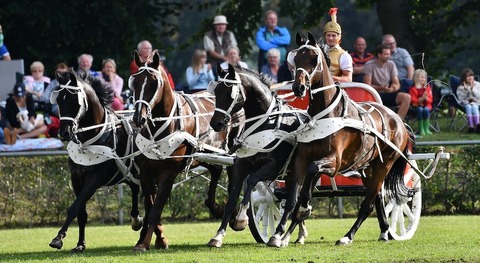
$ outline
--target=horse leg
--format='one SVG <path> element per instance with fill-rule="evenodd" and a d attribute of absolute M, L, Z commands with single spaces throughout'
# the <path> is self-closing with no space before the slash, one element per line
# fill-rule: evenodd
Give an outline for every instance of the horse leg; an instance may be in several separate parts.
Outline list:
<path fill-rule="evenodd" d="M 143 219 L 139 214 L 139 209 L 138 205 L 139 197 L 139 186 L 134 183 L 130 182 L 126 184 L 128 184 L 132 192 L 132 206 L 130 214 L 131 218 L 131 226 L 134 231 L 137 231 L 141 229 L 143 224 Z"/>
<path fill-rule="evenodd" d="M 210 212 L 210 213 L 215 219 L 219 219 L 222 218 L 224 211 L 224 207 L 220 205 L 217 204 L 215 199 L 216 191 L 217 186 L 222 173 L 223 167 L 218 165 L 205 165 L 205 167 L 209 170 L 211 177 L 210 183 L 209 186 L 207 199 L 204 201 L 205 205 L 209 208 Z"/>
<path fill-rule="evenodd" d="M 389 225 L 386 216 L 384 201 L 384 199 L 378 193 L 375 199 L 375 205 L 377 214 L 377 218 L 379 223 L 379 225 L 381 232 L 378 240 L 381 241 L 388 241 L 389 239 L 388 235 Z"/>
<path fill-rule="evenodd" d="M 155 235 L 156 233 L 155 248 L 158 249 L 168 249 L 168 240 L 163 234 L 163 225 L 161 224 L 157 224 L 154 230 Z"/>
<path fill-rule="evenodd" d="M 75 200 L 67 210 L 67 218 L 62 227 L 59 231 L 56 237 L 50 242 L 49 246 L 53 248 L 61 249 L 63 246 L 63 240 L 66 236 L 66 233 L 71 222 L 81 214 L 86 213 L 85 209 L 86 203 L 93 195 L 100 185 L 102 185 L 97 182 L 93 182 L 88 185 L 84 185 L 84 179 L 80 178 L 81 176 L 72 175 L 72 185 L 74 189 L 76 196 Z M 84 231 L 86 223 L 86 215 L 84 220 L 79 219 L 79 234 L 84 236 L 79 236 L 79 241 L 77 245 L 83 245 L 83 248 L 79 249 L 82 251 L 85 249 L 84 234 Z"/>
<path fill-rule="evenodd" d="M 236 209 L 236 205 L 241 191 L 243 182 L 248 172 L 248 166 L 244 166 L 241 159 L 237 159 L 234 165 L 232 170 L 232 174 L 229 179 L 229 194 L 221 224 L 217 231 L 216 235 L 206 244 L 210 247 L 221 247 L 223 243 L 223 239 L 226 234 L 226 229 L 229 222 Z"/>
<path fill-rule="evenodd" d="M 145 215 L 145 219 L 143 220 L 143 224 L 140 232 L 140 236 L 133 250 L 134 251 L 143 252 L 149 249 L 149 243 L 148 246 L 144 246 L 143 243 L 145 239 L 149 225 L 149 217 L 151 209 L 153 204 L 153 200 L 155 199 L 155 194 L 152 193 L 150 188 L 150 192 L 146 192 L 149 191 L 147 188 L 143 188 L 144 202 Z"/>

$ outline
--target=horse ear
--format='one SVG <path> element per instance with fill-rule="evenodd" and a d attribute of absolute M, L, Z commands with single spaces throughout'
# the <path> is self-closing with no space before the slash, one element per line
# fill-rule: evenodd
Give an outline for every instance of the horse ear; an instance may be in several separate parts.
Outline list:
<path fill-rule="evenodd" d="M 77 83 L 77 79 L 76 74 L 72 71 L 70 71 L 69 74 L 70 86 L 78 86 Z"/>
<path fill-rule="evenodd" d="M 135 50 L 134 53 L 134 60 L 137 66 L 140 67 L 142 66 L 142 63 L 141 63 L 139 54 L 137 50 Z"/>
<path fill-rule="evenodd" d="M 216 69 L 217 73 L 219 76 L 219 77 L 223 78 L 225 75 L 226 74 L 221 66 L 221 64 L 219 63 L 216 64 Z"/>
<path fill-rule="evenodd" d="M 316 40 L 312 33 L 310 32 L 308 32 L 308 41 L 310 45 L 315 46 L 316 44 Z"/>
<path fill-rule="evenodd" d="M 304 38 L 301 33 L 297 32 L 296 37 L 296 43 L 298 46 L 302 46 L 304 43 Z"/>
<path fill-rule="evenodd" d="M 160 56 L 158 52 L 154 52 L 153 57 L 153 62 L 149 64 L 150 67 L 155 68 L 155 69 L 159 67 L 160 63 Z"/>
<path fill-rule="evenodd" d="M 234 67 L 230 64 L 228 64 L 228 71 L 229 77 L 230 75 L 232 79 L 235 79 L 235 72 Z"/>

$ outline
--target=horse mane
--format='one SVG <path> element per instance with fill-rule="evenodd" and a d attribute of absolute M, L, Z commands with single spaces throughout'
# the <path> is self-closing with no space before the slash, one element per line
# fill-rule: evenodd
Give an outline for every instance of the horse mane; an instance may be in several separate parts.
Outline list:
<path fill-rule="evenodd" d="M 107 82 L 102 79 L 97 78 L 93 77 L 90 73 L 84 71 L 80 71 L 77 75 L 80 81 L 84 82 L 84 84 L 87 84 L 91 86 L 98 98 L 102 106 L 111 108 L 111 104 L 113 101 L 113 91 Z"/>
<path fill-rule="evenodd" d="M 268 87 L 274 84 L 275 84 L 273 80 L 273 79 L 266 74 L 262 73 L 260 73 L 252 69 L 246 68 L 244 68 L 238 65 L 237 65 L 235 66 L 234 67 L 236 72 L 251 74 L 255 75 L 261 82 L 262 83 Z"/>

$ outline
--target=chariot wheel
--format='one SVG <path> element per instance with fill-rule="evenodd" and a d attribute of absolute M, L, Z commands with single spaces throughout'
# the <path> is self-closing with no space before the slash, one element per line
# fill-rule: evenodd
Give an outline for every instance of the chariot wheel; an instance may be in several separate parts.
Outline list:
<path fill-rule="evenodd" d="M 408 240 L 412 238 L 418 227 L 420 219 L 421 213 L 422 202 L 421 183 L 420 176 L 416 173 L 407 164 L 408 168 L 405 174 L 404 181 L 408 188 L 411 189 L 408 201 L 402 204 L 398 204 L 393 200 L 386 200 L 385 212 L 390 226 L 389 233 L 394 240 Z M 416 168 L 417 166 L 416 160 L 411 161 Z"/>
<path fill-rule="evenodd" d="M 271 186 L 269 181 L 262 181 L 257 184 L 251 195 L 250 208 L 246 211 L 249 218 L 249 229 L 257 243 L 267 243 L 269 239 L 274 233 L 283 213 L 283 209 L 280 209 L 282 203 L 274 196 L 273 191 L 274 191 L 273 184 Z"/>

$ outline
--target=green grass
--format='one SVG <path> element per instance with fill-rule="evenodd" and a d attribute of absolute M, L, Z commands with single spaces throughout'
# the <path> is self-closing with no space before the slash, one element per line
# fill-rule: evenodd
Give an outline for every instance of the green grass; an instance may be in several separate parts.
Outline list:
<path fill-rule="evenodd" d="M 166 234 L 170 241 L 170 250 L 151 250 L 144 253 L 133 253 L 132 249 L 138 238 L 138 232 L 131 231 L 129 226 L 87 226 L 87 250 L 81 255 L 71 255 L 69 250 L 75 246 L 78 233 L 75 224 L 71 227 L 62 250 L 51 249 L 48 245 L 59 228 L 44 228 L 5 230 L 0 230 L 0 262 L 154 262 L 333 262 L 478 262 L 480 242 L 480 216 L 439 216 L 437 217 L 422 217 L 419 228 L 412 240 L 403 241 L 377 242 L 379 232 L 375 217 L 368 218 L 357 234 L 353 244 L 345 247 L 334 246 L 335 241 L 344 235 L 353 223 L 355 219 L 319 219 L 307 221 L 309 236 L 304 246 L 292 244 L 288 247 L 279 249 L 267 247 L 263 244 L 256 244 L 248 229 L 241 232 L 235 232 L 229 229 L 222 248 L 210 248 L 205 245 L 215 233 L 220 223 L 169 223 L 165 224 Z"/>

